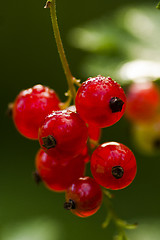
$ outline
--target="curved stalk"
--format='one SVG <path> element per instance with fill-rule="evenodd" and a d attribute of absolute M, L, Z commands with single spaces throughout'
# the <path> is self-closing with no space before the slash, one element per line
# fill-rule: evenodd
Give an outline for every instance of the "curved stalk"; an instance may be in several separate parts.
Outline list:
<path fill-rule="evenodd" d="M 137 224 L 129 224 L 125 221 L 117 217 L 117 216 L 113 208 L 113 206 L 110 200 L 111 197 L 112 199 L 112 195 L 106 190 L 103 190 L 104 196 L 105 197 L 104 202 L 107 208 L 108 212 L 108 214 L 105 220 L 102 225 L 103 228 L 106 228 L 112 220 L 116 226 L 118 231 L 118 235 L 115 238 L 115 240 L 128 240 L 127 235 L 126 237 L 125 229 L 135 229 L 137 226 Z"/>
<path fill-rule="evenodd" d="M 65 73 L 68 85 L 68 87 L 70 91 L 71 95 L 73 99 L 74 100 L 75 100 L 76 92 L 74 85 L 75 78 L 72 76 L 67 59 L 65 53 L 63 46 L 63 44 L 61 38 L 59 29 L 57 20 L 56 7 L 56 0 L 50 0 L 52 1 L 47 1 L 45 8 L 50 8 L 51 19 L 54 33 L 55 38 L 58 51 L 63 68 Z"/>

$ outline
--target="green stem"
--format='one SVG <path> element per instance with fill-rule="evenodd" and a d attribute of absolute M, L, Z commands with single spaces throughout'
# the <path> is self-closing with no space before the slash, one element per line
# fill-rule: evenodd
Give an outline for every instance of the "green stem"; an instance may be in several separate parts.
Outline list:
<path fill-rule="evenodd" d="M 117 235 L 115 239 L 120 240 L 126 240 L 128 239 L 125 232 L 125 229 L 135 229 L 137 226 L 137 224 L 129 224 L 125 221 L 117 217 L 117 216 L 114 209 L 111 200 L 110 202 L 110 198 L 112 198 L 112 196 L 109 192 L 104 189 L 103 191 L 104 195 L 104 202 L 106 206 L 108 211 L 108 215 L 107 215 L 106 219 L 102 225 L 104 228 L 108 226 L 111 220 L 113 221 L 116 226 L 118 231 L 118 237 Z"/>
<path fill-rule="evenodd" d="M 75 78 L 72 76 L 67 59 L 65 53 L 63 46 L 58 25 L 56 11 L 56 0 L 50 0 L 52 1 L 47 1 L 45 8 L 49 7 L 50 9 L 51 18 L 54 34 L 58 51 L 61 61 L 66 77 L 68 85 L 68 87 L 70 91 L 71 95 L 73 99 L 74 100 L 75 100 L 76 92 L 74 85 Z"/>

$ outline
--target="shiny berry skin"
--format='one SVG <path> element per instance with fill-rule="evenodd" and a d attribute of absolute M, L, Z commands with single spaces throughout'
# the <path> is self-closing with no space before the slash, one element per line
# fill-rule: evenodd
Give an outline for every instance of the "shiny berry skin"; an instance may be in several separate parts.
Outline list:
<path fill-rule="evenodd" d="M 40 126 L 44 120 L 45 116 L 47 115 L 54 110 L 60 110 L 59 105 L 60 101 L 54 90 L 51 89 L 47 87 L 40 85 L 35 85 L 35 86 L 26 90 L 21 91 L 17 97 L 13 105 L 13 120 L 18 131 L 24 136 L 31 139 L 38 139 L 38 130 Z"/>
<path fill-rule="evenodd" d="M 81 153 L 81 152 L 85 147 L 87 142 L 88 134 L 88 129 L 84 121 L 80 118 L 79 114 L 72 112 L 68 110 L 64 110 L 62 111 L 56 111 L 48 115 L 39 130 L 39 141 L 42 148 L 45 152 L 52 156 L 55 156 L 61 160 L 63 158 L 71 158 Z"/>
<path fill-rule="evenodd" d="M 98 127 L 94 125 L 90 124 L 89 126 L 88 124 L 88 135 L 91 141 L 96 142 L 94 143 L 98 143 L 99 140 L 101 136 L 101 128 Z M 75 105 L 72 105 L 67 108 L 67 109 L 73 112 L 76 112 L 76 108 Z M 91 143 L 91 147 L 94 147 L 95 145 Z"/>
<path fill-rule="evenodd" d="M 87 177 L 82 177 L 84 178 L 80 178 L 73 183 L 72 184 L 69 188 L 66 193 L 66 201 L 64 205 L 64 208 L 68 210 L 71 210 L 71 212 L 80 217 L 87 217 L 92 215 L 97 212 L 101 205 L 102 199 L 102 191 L 100 187 L 93 178 Z"/>
<path fill-rule="evenodd" d="M 131 150 L 123 144 L 114 142 L 109 142 L 101 145 L 93 152 L 91 159 L 91 171 L 93 176 L 97 183 L 108 189 L 116 190 L 121 189 L 126 187 L 132 182 L 135 177 L 137 169 L 136 160 Z"/>
<path fill-rule="evenodd" d="M 90 144 L 91 148 L 94 148 L 96 144 L 98 144 L 99 141 L 101 136 L 101 128 L 98 127 L 92 124 L 89 124 L 88 127 L 88 135 L 90 140 Z M 73 105 L 67 108 L 67 109 L 71 111 L 76 112 L 76 108 L 75 105 Z M 88 158 L 88 160 L 87 163 L 89 160 Z"/>
<path fill-rule="evenodd" d="M 159 97 L 159 90 L 157 86 L 151 82 L 143 82 L 139 83 L 135 83 L 131 85 L 128 91 L 127 97 L 127 101 L 126 116 L 132 121 L 138 123 L 143 123 L 151 121 L 155 116 L 156 116 L 160 98 Z"/>
<path fill-rule="evenodd" d="M 101 131 L 98 127 L 98 130 L 96 127 L 96 131 L 95 129 L 93 134 L 93 130 L 91 126 L 91 129 L 88 125 L 88 136 L 89 138 L 91 134 L 91 138 L 93 136 L 94 139 L 97 138 L 97 135 L 98 137 Z M 88 163 L 90 161 L 90 157 L 89 152 L 87 144 L 86 146 L 81 153 L 84 157 L 85 159 L 85 163 Z M 73 112 L 76 112 L 76 108 L 75 105 L 72 105 L 68 107 L 67 110 L 69 110 Z M 92 143 L 91 146 L 92 148 Z"/>
<path fill-rule="evenodd" d="M 75 102 L 77 111 L 80 115 L 83 120 L 89 124 L 95 125 L 100 128 L 102 128 L 110 126 L 114 124 L 118 121 L 119 121 L 123 114 L 125 110 L 126 102 L 126 98 L 125 94 L 123 90 L 118 83 L 114 81 L 109 77 L 107 78 L 102 76 L 98 76 L 94 78 L 90 78 L 82 84 L 77 93 Z"/>
<path fill-rule="evenodd" d="M 76 106 L 74 105 L 72 105 L 68 107 L 67 110 L 69 110 L 73 112 L 76 112 Z"/>
<path fill-rule="evenodd" d="M 41 179 L 50 190 L 57 191 L 65 191 L 72 183 L 74 181 L 80 177 L 84 177 L 85 165 L 85 160 L 84 156 L 80 155 L 76 156 L 78 157 L 73 158 L 68 161 L 68 160 L 59 161 L 55 156 L 50 156 L 46 154 L 42 149 L 38 151 L 36 158 L 36 168 Z"/>

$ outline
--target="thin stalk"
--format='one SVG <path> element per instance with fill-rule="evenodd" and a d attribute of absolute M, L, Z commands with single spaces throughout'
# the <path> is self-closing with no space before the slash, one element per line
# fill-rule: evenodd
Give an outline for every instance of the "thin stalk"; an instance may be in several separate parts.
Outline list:
<path fill-rule="evenodd" d="M 56 7 L 56 0 L 50 0 L 52 1 L 47 1 L 45 8 L 50 8 L 51 19 L 54 33 L 55 38 L 58 51 L 63 68 L 65 73 L 68 85 L 68 87 L 70 91 L 71 95 L 73 99 L 74 100 L 75 100 L 76 92 L 74 85 L 75 78 L 72 76 L 67 59 L 65 53 L 63 46 L 63 44 L 61 38 L 59 29 L 57 20 Z"/>
<path fill-rule="evenodd" d="M 104 190 L 103 189 L 104 197 L 104 202 L 108 211 L 108 214 L 105 220 L 102 225 L 103 228 L 107 227 L 112 219 L 112 221 L 113 221 L 116 226 L 118 231 L 118 235 L 114 238 L 117 240 L 126 240 L 128 239 L 125 232 L 125 229 L 135 229 L 137 226 L 137 224 L 129 224 L 125 221 L 119 218 L 118 217 L 116 214 L 111 201 L 110 202 L 110 198 L 112 198 L 112 194 L 111 196 L 108 191 Z"/>

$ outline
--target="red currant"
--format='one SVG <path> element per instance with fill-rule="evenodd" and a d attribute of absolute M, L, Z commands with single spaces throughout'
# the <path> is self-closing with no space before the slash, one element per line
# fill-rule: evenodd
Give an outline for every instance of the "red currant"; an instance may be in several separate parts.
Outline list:
<path fill-rule="evenodd" d="M 102 76 L 98 76 L 94 78 L 90 78 L 82 84 L 77 93 L 75 102 L 77 111 L 86 123 L 95 125 L 101 128 L 106 127 L 112 125 L 118 121 L 122 116 L 125 110 L 126 102 L 126 98 L 123 90 L 118 83 L 114 81 L 110 78 L 109 77 L 107 78 Z"/>
<path fill-rule="evenodd" d="M 90 147 L 91 146 L 93 149 L 95 146 L 96 145 L 92 143 L 92 141 L 96 143 L 98 143 L 99 140 L 101 136 L 101 128 L 98 127 L 92 124 L 88 125 L 88 135 L 91 141 Z M 76 108 L 75 105 L 73 105 L 67 108 L 67 109 L 71 111 L 76 112 Z"/>
<path fill-rule="evenodd" d="M 87 163 L 90 161 L 90 157 L 89 152 L 87 144 L 86 146 L 81 153 L 81 154 L 83 157 L 84 158 L 84 162 Z"/>
<path fill-rule="evenodd" d="M 159 89 L 151 82 L 145 82 L 143 83 L 135 83 L 130 86 L 127 97 L 127 105 L 126 114 L 128 118 L 132 121 L 137 122 L 145 122 L 149 121 L 153 119 L 157 112 L 158 107 L 159 103 Z"/>
<path fill-rule="evenodd" d="M 39 140 L 40 144 L 44 151 L 45 151 L 50 155 L 54 156 L 59 157 L 60 160 L 64 158 L 71 158 L 81 153 L 81 151 L 85 148 L 88 136 L 88 129 L 84 121 L 80 118 L 79 114 L 72 112 L 68 110 L 65 110 L 61 111 L 56 111 L 48 115 L 39 130 Z"/>
<path fill-rule="evenodd" d="M 91 171 L 93 176 L 97 182 L 98 183 L 104 187 L 110 189 L 114 190 L 121 189 L 126 187 L 132 182 L 135 177 L 137 169 L 136 160 L 132 152 L 129 148 L 122 144 L 114 142 L 110 142 L 100 145 L 93 153 L 91 159 Z"/>
<path fill-rule="evenodd" d="M 60 101 L 54 90 L 48 88 L 41 85 L 37 85 L 33 87 L 26 90 L 21 91 L 17 97 L 13 105 L 13 119 L 16 127 L 21 134 L 28 138 L 33 139 L 38 139 L 38 130 L 40 126 L 44 120 L 45 116 L 49 114 L 51 111 L 60 109 L 59 106 Z"/>
<path fill-rule="evenodd" d="M 91 141 L 91 145 L 92 149 L 93 147 L 94 149 L 95 145 L 96 144 L 98 143 L 101 136 L 101 128 L 97 127 L 98 126 L 92 125 L 90 124 L 88 127 L 88 134 Z M 92 142 L 96 143 L 94 144 Z"/>
<path fill-rule="evenodd" d="M 39 150 L 36 157 L 36 168 L 40 177 L 48 188 L 54 191 L 65 191 L 72 183 L 74 181 L 80 177 L 84 177 L 85 165 L 84 159 L 85 160 L 84 156 L 80 155 L 72 159 L 68 160 L 59 161 L 55 156 L 50 156 L 43 151 L 44 150 Z"/>
<path fill-rule="evenodd" d="M 93 125 L 89 125 L 88 128 L 88 132 L 89 138 L 95 141 L 98 141 L 100 139 L 101 133 L 101 129 Z"/>
<path fill-rule="evenodd" d="M 66 201 L 64 205 L 64 208 L 68 210 L 71 210 L 71 212 L 80 217 L 87 217 L 92 215 L 97 212 L 98 209 L 100 208 L 102 200 L 102 192 L 100 187 L 95 181 L 95 180 L 89 177 L 83 177 L 85 178 L 80 178 L 73 183 L 69 188 L 66 193 Z"/>

